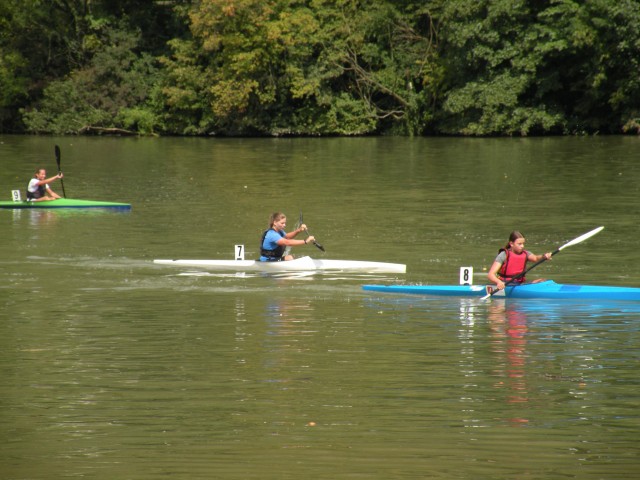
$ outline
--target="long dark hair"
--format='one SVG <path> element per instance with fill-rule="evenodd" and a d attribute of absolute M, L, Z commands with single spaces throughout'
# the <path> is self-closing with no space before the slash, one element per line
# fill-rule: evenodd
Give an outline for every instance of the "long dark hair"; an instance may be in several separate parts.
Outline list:
<path fill-rule="evenodd" d="M 505 251 L 509 250 L 511 245 L 510 244 L 520 238 L 524 238 L 524 235 L 519 231 L 515 230 L 511 232 L 511 233 L 508 241 L 504 248 L 502 248 L 498 251 L 506 250 Z"/>

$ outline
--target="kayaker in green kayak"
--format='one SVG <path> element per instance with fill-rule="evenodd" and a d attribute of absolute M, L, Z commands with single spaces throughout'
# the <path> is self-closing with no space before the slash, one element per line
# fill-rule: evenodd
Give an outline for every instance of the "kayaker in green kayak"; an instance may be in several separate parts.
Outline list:
<path fill-rule="evenodd" d="M 508 242 L 505 247 L 501 248 L 490 269 L 488 275 L 488 279 L 495 284 L 499 290 L 504 289 L 506 284 L 525 271 L 527 262 L 531 262 L 535 263 L 545 259 L 549 260 L 552 256 L 551 252 L 540 255 L 536 255 L 525 249 L 525 237 L 518 231 L 513 231 L 510 235 Z M 525 282 L 525 276 L 523 275 L 514 280 L 511 284 L 520 284 Z"/>
<path fill-rule="evenodd" d="M 59 195 L 50 188 L 49 184 L 58 179 L 64 178 L 62 172 L 60 172 L 56 175 L 46 179 L 46 170 L 41 168 L 36 171 L 34 177 L 30 181 L 27 188 L 27 200 L 36 202 L 43 201 L 49 201 L 61 198 Z"/>

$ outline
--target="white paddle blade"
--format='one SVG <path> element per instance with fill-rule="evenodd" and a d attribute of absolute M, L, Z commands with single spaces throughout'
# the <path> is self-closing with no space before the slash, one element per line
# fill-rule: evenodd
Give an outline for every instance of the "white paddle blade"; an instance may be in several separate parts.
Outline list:
<path fill-rule="evenodd" d="M 604 226 L 601 226 L 597 228 L 580 236 L 569 242 L 558 248 L 559 252 L 560 251 L 567 247 L 580 243 L 595 235 L 604 229 Z"/>

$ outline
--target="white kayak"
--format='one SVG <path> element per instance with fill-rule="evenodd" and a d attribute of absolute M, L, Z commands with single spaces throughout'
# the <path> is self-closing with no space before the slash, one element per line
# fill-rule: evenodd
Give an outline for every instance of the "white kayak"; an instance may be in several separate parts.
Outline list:
<path fill-rule="evenodd" d="M 289 272 L 312 271 L 334 271 L 368 273 L 406 273 L 406 264 L 363 261 L 337 260 L 319 260 L 306 256 L 289 261 L 265 262 L 253 260 L 188 260 L 178 259 L 174 260 L 162 259 L 154 259 L 155 264 L 167 265 L 183 267 L 193 267 L 219 271 L 258 272 Z"/>

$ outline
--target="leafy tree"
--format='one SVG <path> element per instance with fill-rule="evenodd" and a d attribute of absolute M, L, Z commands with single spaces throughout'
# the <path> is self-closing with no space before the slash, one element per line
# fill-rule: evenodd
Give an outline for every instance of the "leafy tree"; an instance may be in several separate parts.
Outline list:
<path fill-rule="evenodd" d="M 86 113 L 71 124 L 61 121 L 55 131 L 68 130 L 70 125 L 87 122 L 93 116 L 86 114 L 87 106 L 71 104 L 64 107 L 62 93 L 71 98 L 68 86 L 60 86 L 60 82 L 69 82 L 85 91 L 73 92 L 93 108 L 100 103 L 108 104 L 110 100 L 89 98 L 96 87 L 91 86 L 92 79 L 105 79 L 104 68 L 126 69 L 128 73 L 115 73 L 123 77 L 116 81 L 130 84 L 117 95 L 114 104 L 121 104 L 127 89 L 134 93 L 129 101 L 140 101 L 139 89 L 135 84 L 153 62 L 150 55 L 162 53 L 167 50 L 166 39 L 181 34 L 185 27 L 180 21 L 184 18 L 173 14 L 172 4 L 180 5 L 185 2 L 159 2 L 146 0 L 5 0 L 0 3 L 0 87 L 3 92 L 0 96 L 0 129 L 19 130 L 24 127 L 19 109 L 36 110 L 44 115 L 37 119 L 27 116 L 30 121 L 30 131 L 46 131 L 55 116 L 54 111 L 42 111 L 43 105 L 59 105 L 61 117 L 68 117 L 68 112 L 81 111 Z M 123 62 L 119 67 L 100 55 L 107 49 L 113 49 L 115 44 L 128 45 L 113 36 L 116 30 L 138 36 L 135 46 L 128 44 L 137 58 L 124 61 L 122 54 L 115 52 Z M 142 88 L 149 88 L 148 81 L 141 81 Z M 42 98 L 44 95 L 53 95 L 58 98 Z M 112 90 L 114 80 L 108 80 Z M 136 108 L 147 108 L 139 103 Z M 129 125 L 132 117 L 127 115 Z"/>
<path fill-rule="evenodd" d="M 458 0 L 443 3 L 439 17 L 443 41 L 441 46 L 442 56 L 448 75 L 447 94 L 439 120 L 439 128 L 446 133 L 474 135 L 501 134 L 525 134 L 564 128 L 563 116 L 557 105 L 540 103 L 539 93 L 536 89 L 536 73 L 544 56 L 537 45 L 544 40 L 536 26 L 537 2 L 524 0 L 480 0 L 472 3 Z"/>
<path fill-rule="evenodd" d="M 638 31 L 640 6 L 637 0 L 594 0 L 583 2 L 560 0 L 545 2 L 534 0 L 482 0 L 471 3 L 458 0 L 442 2 L 439 18 L 443 39 L 441 50 L 448 76 L 448 90 L 439 121 L 441 132 L 472 135 L 609 132 L 619 132 L 623 123 L 631 130 L 638 115 L 638 65 L 640 38 Z"/>
<path fill-rule="evenodd" d="M 357 101 L 375 124 L 375 131 L 393 131 L 404 134 L 420 133 L 428 126 L 433 114 L 434 101 L 442 80 L 442 71 L 437 62 L 437 34 L 428 6 L 411 2 L 355 2 L 343 1 L 334 10 L 326 6 L 318 11 L 323 23 L 322 51 L 318 59 L 328 72 L 333 72 L 334 76 L 328 78 L 330 87 L 349 94 L 350 98 Z"/>
<path fill-rule="evenodd" d="M 170 107 L 178 106 L 192 118 L 195 113 L 182 100 L 192 97 L 206 99 L 209 112 L 199 115 L 198 125 L 205 118 L 209 129 L 230 134 L 366 134 L 397 127 L 400 131 L 414 133 L 423 128 L 430 115 L 429 110 L 440 73 L 431 62 L 435 50 L 429 22 L 424 22 L 428 35 L 423 35 L 415 25 L 429 15 L 426 9 L 413 8 L 411 16 L 398 11 L 390 2 L 362 1 L 311 1 L 203 0 L 195 6 L 190 15 L 193 42 L 174 42 L 175 56 L 166 60 L 170 82 L 165 89 Z M 207 78 L 208 87 L 204 88 L 201 78 Z"/>
<path fill-rule="evenodd" d="M 173 50 L 173 55 L 160 58 L 160 62 L 164 67 L 166 74 L 159 96 L 158 114 L 163 117 L 166 130 L 174 134 L 185 135 L 204 135 L 214 133 L 215 125 L 214 114 L 211 107 L 212 97 L 209 91 L 209 86 L 212 82 L 211 71 L 206 68 L 206 60 L 195 42 L 187 39 L 173 39 L 169 42 Z"/>
<path fill-rule="evenodd" d="M 23 118 L 28 130 L 35 133 L 44 132 L 63 134 L 72 134 L 124 127 L 134 127 L 143 133 L 151 133 L 160 127 L 160 121 L 153 112 L 152 104 L 145 106 L 151 97 L 160 75 L 153 58 L 144 53 L 138 55 L 135 50 L 140 36 L 128 31 L 112 27 L 102 22 L 100 35 L 94 37 L 94 55 L 87 67 L 76 70 L 66 79 L 53 81 L 45 90 L 43 99 L 36 108 L 25 111 Z"/>
<path fill-rule="evenodd" d="M 171 0 L 4 0 L 0 5 L 0 131 L 75 133 L 106 130 L 193 135 L 321 135 L 414 134 L 511 135 L 640 132 L 640 0 L 427 0 Z"/>
<path fill-rule="evenodd" d="M 30 103 L 41 94 L 43 88 L 50 79 L 63 75 L 67 71 L 68 65 L 76 60 L 78 53 L 75 33 L 78 17 L 68 15 L 76 10 L 70 8 L 72 2 L 32 0 L 4 0 L 0 5 L 0 92 L 0 131 L 20 131 L 21 126 L 17 112 L 20 107 Z"/>
<path fill-rule="evenodd" d="M 545 12 L 544 20 L 554 25 L 565 36 L 569 54 L 559 59 L 570 67 L 562 80 L 565 87 L 563 98 L 572 100 L 565 108 L 569 121 L 570 131 L 580 132 L 584 130 L 588 132 L 620 133 L 624 131 L 638 131 L 640 115 L 640 22 L 640 3 L 636 0 L 593 0 L 582 4 L 571 2 L 559 2 L 555 7 Z"/>

